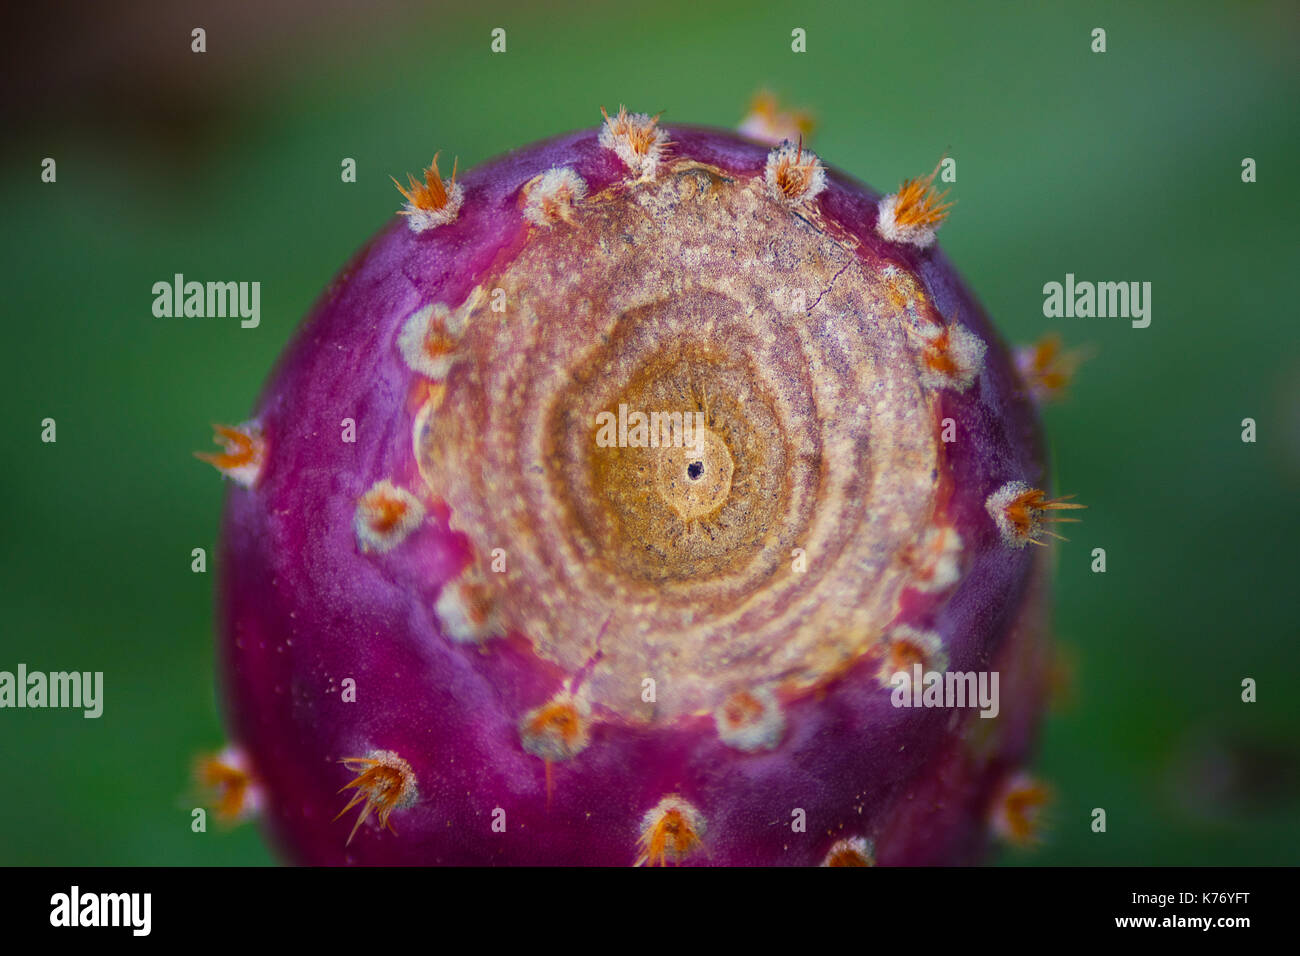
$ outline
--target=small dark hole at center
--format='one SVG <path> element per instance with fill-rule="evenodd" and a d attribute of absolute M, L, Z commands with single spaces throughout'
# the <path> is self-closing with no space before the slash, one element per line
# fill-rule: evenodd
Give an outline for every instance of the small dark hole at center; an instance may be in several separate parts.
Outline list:
<path fill-rule="evenodd" d="M 687 468 L 688 477 L 692 480 L 699 480 L 703 473 L 704 469 L 703 463 L 699 461 L 695 461 L 690 463 Z"/>

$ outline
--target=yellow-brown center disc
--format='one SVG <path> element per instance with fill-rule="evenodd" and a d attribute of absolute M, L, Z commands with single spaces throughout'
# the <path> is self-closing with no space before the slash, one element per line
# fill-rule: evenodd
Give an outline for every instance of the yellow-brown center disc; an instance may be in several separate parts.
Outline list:
<path fill-rule="evenodd" d="M 921 384 L 921 345 L 914 329 L 921 293 L 904 275 L 868 268 L 850 248 L 767 193 L 761 181 L 733 180 L 698 164 L 682 163 L 652 181 L 614 187 L 576 206 L 571 221 L 535 230 L 514 260 L 482 283 L 508 308 L 494 313 L 490 293 L 470 310 L 441 403 L 421 416 L 414 438 L 423 476 L 480 555 L 503 622 L 571 675 L 589 666 L 583 684 L 593 703 L 635 720 L 711 711 L 732 693 L 765 684 L 808 688 L 851 661 L 879 639 L 912 572 L 906 553 L 932 523 L 938 459 L 932 392 Z M 505 572 L 487 573 L 486 555 L 505 549 Z M 655 702 L 643 700 L 644 678 L 656 682 Z"/>

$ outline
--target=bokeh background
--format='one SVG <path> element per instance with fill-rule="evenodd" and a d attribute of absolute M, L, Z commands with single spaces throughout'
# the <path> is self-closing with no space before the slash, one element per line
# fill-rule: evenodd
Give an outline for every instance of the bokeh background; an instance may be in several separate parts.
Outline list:
<path fill-rule="evenodd" d="M 61 710 L 0 712 L 0 864 L 241 864 L 274 862 L 254 827 L 191 833 L 190 759 L 224 740 L 213 684 L 212 573 L 191 573 L 191 548 L 214 548 L 223 491 L 219 477 L 190 453 L 210 446 L 210 422 L 241 421 L 294 326 L 345 259 L 399 207 L 389 176 L 419 170 L 439 148 L 467 167 L 521 143 L 598 122 L 600 105 L 665 112 L 665 120 L 734 126 L 760 86 L 817 115 L 813 146 L 826 160 L 887 191 L 948 153 L 958 159 L 957 204 L 940 240 L 1013 344 L 1055 330 L 1095 351 L 1066 402 L 1046 411 L 1059 485 L 1090 506 L 1059 555 L 1056 628 L 1074 663 L 1072 690 L 1046 725 L 1039 771 L 1059 792 L 1046 845 L 998 858 L 1005 864 L 1295 864 L 1300 858 L 1300 728 L 1296 545 L 1300 538 L 1300 348 L 1297 333 L 1297 19 L 1291 3 L 1048 4 L 883 2 L 757 6 L 751 3 L 356 4 L 329 1 L 228 4 L 143 0 L 129 4 L 37 4 L 8 11 L 0 196 L 5 347 L 0 352 L 0 514 L 0 669 L 104 670 L 106 707 L 99 721 Z M 191 278 L 262 282 L 262 326 L 244 331 L 234 319 L 155 319 L 150 286 L 179 272 Z M 1153 282 L 1151 327 L 1138 331 L 1121 319 L 1044 319 L 1041 286 L 1070 272 L 1082 279 Z M 507 29 L 508 53 L 489 53 L 491 28 Z M 1089 572 L 1091 548 L 1107 549 L 1108 573 Z M 1244 676 L 1259 680 L 1259 702 L 1239 701 Z M 359 182 L 340 182 L 341 158 L 357 159 Z M 1091 808 L 1107 809 L 1108 833 L 1090 832 Z M 42 418 L 57 419 L 58 443 L 40 443 Z M 207 53 L 189 52 L 193 27 L 207 29 Z M 40 161 L 57 159 L 57 184 L 40 182 Z M 1241 183 L 1242 158 L 1258 161 L 1258 183 Z M 1092 28 L 1107 29 L 1107 53 L 1090 52 Z M 1258 421 L 1258 443 L 1240 441 L 1242 418 Z M 807 54 L 789 50 L 794 26 L 807 30 Z"/>

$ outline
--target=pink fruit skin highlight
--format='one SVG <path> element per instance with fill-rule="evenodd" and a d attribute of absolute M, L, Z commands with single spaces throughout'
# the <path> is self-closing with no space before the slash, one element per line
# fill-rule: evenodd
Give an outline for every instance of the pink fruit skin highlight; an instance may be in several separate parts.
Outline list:
<path fill-rule="evenodd" d="M 1008 541 L 988 502 L 1009 481 L 1043 489 L 1048 478 L 1036 410 L 986 314 L 936 246 L 883 238 L 878 194 L 829 167 L 820 188 L 795 181 L 784 198 L 765 181 L 773 149 L 720 130 L 654 123 L 669 145 L 626 136 L 634 164 L 588 129 L 518 150 L 456 177 L 462 200 L 452 219 L 418 231 L 398 216 L 339 273 L 301 327 L 253 410 L 263 453 L 253 481 L 230 486 L 223 523 L 219 593 L 221 686 L 234 741 L 247 752 L 265 795 L 264 825 L 285 859 L 305 864 L 604 865 L 667 862 L 686 865 L 969 864 L 986 858 L 1007 785 L 1029 760 L 1047 695 L 1046 550 Z M 581 402 L 612 383 L 648 400 L 692 380 L 735 384 L 751 374 L 762 422 L 739 406 L 715 412 L 711 466 L 731 468 L 731 489 L 715 499 L 624 483 L 627 458 L 583 444 L 592 427 L 549 398 L 576 379 Z M 958 672 L 999 672 L 999 715 L 985 720 L 976 708 L 896 707 L 880 675 L 890 652 Z M 810 294 L 803 313 L 719 307 L 718 329 L 706 325 L 733 287 L 722 260 L 732 256 L 747 283 L 797 284 L 819 249 L 840 250 L 847 268 L 820 317 Z M 412 315 L 438 302 L 465 328 L 449 329 L 445 375 L 417 371 L 398 343 Z M 340 761 L 397 754 L 409 770 L 403 794 L 344 789 L 358 774 Z M 658 591 L 675 602 L 662 619 L 691 622 L 674 657 L 675 626 L 655 630 L 644 653 L 624 609 Z M 453 636 L 455 608 L 439 597 L 477 568 L 487 595 L 458 606 L 499 624 L 480 639 Z M 527 215 L 538 177 L 557 167 L 577 174 L 582 195 L 560 195 L 561 214 Z M 730 744 L 718 730 L 723 699 L 741 702 L 740 721 L 773 718 L 756 746 Z M 904 530 L 916 551 L 873 545 L 891 509 L 860 504 L 915 500 Z M 949 528 L 953 581 L 934 587 L 935 566 L 915 528 Z M 917 366 L 884 361 L 855 380 L 856 352 L 869 357 L 875 328 Z M 655 537 L 668 513 L 692 514 L 674 534 L 701 535 L 683 559 Z M 600 574 L 628 592 L 538 584 L 534 567 L 562 577 Z M 746 521 L 775 494 L 782 506 L 772 550 Z M 712 504 L 740 514 L 727 548 L 708 543 Z M 895 415 L 856 445 L 829 435 L 867 414 Z M 388 509 L 357 517 L 361 499 L 385 480 L 420 504 L 377 498 Z M 566 725 L 527 715 L 592 690 Z M 753 359 L 746 320 L 779 339 L 773 358 Z M 819 536 L 803 577 L 790 572 L 789 544 Z M 662 573 L 632 538 L 644 502 L 648 547 L 668 553 Z M 916 465 L 915 479 L 849 460 L 856 454 Z M 663 326 L 663 369 L 653 365 L 643 323 Z M 338 816 L 355 794 L 374 797 L 375 812 L 352 833 L 361 804 Z M 848 549 L 870 570 L 859 584 L 835 561 Z M 547 375 L 549 353 L 598 374 Z M 618 246 L 622 217 L 634 217 L 648 239 Z M 784 635 L 746 646 L 745 602 L 757 606 L 752 631 Z M 643 315 L 600 305 L 631 294 L 651 303 Z M 717 348 L 673 352 L 694 327 Z M 577 539 L 591 563 L 549 561 Z M 806 418 L 800 398 L 833 393 L 839 398 Z M 481 396 L 515 394 L 533 396 L 498 412 Z M 644 677 L 659 682 L 653 714 L 640 701 Z M 792 452 L 776 464 L 770 436 L 788 434 Z M 567 295 L 592 307 L 542 316 Z M 736 209 L 763 225 L 731 235 Z M 490 311 L 493 288 L 511 289 L 503 313 Z M 870 608 L 856 618 L 843 595 L 861 593 Z M 502 520 L 474 540 L 483 524 L 470 502 Z M 770 649 L 786 637 L 801 649 L 787 659 Z M 718 578 L 735 592 L 721 598 L 701 590 Z M 943 351 L 972 332 L 982 347 Z M 512 366 L 506 357 L 532 342 L 537 351 Z M 644 350 L 624 369 L 616 360 L 622 348 Z M 510 571 L 486 569 L 498 545 Z M 734 661 L 717 649 L 731 640 L 745 646 Z M 954 421 L 957 440 L 940 440 L 943 419 Z M 355 421 L 355 442 L 340 439 L 345 418 Z M 709 385 L 711 404 L 735 390 Z M 781 260 L 786 236 L 803 251 Z M 858 411 L 879 400 L 897 412 Z M 536 487 L 560 505 L 539 508 Z M 688 239 L 707 227 L 715 242 Z M 794 373 L 765 371 L 788 360 Z"/>

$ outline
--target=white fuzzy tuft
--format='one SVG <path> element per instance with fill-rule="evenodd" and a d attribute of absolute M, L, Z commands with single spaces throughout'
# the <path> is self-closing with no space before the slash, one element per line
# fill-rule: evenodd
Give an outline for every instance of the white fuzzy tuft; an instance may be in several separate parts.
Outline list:
<path fill-rule="evenodd" d="M 1019 480 L 1007 482 L 986 499 L 986 509 L 995 522 L 1005 544 L 1015 549 L 1023 549 L 1034 536 L 1038 526 L 1030 510 L 1031 523 L 1029 528 L 1022 532 L 1007 516 L 1007 509 L 1014 501 L 1034 489 L 1028 484 Z"/>
<path fill-rule="evenodd" d="M 877 223 L 877 232 L 883 238 L 891 242 L 911 244 L 923 249 L 930 247 L 935 241 L 937 226 L 918 225 L 912 226 L 899 224 L 896 219 L 896 211 L 899 198 L 898 194 L 890 194 L 883 199 L 879 205 Z"/>
<path fill-rule="evenodd" d="M 678 863 L 699 844 L 706 830 L 706 821 L 702 813 L 694 806 L 676 794 L 666 796 L 643 816 L 641 824 L 641 841 L 642 852 L 636 863 L 637 867 L 646 863 L 654 865 L 670 862 Z M 660 828 L 670 814 L 675 814 L 685 831 L 678 830 L 674 835 L 675 839 L 663 841 L 656 854 L 655 837 L 663 833 Z"/>
<path fill-rule="evenodd" d="M 408 367 L 419 374 L 436 381 L 441 381 L 448 373 L 455 358 L 452 349 L 464 331 L 466 314 L 463 310 L 452 311 L 444 303 L 431 303 L 412 314 L 404 323 L 398 338 L 398 347 Z"/>
<path fill-rule="evenodd" d="M 401 543 L 424 521 L 425 507 L 412 493 L 396 486 L 387 480 L 380 480 L 360 498 L 355 509 L 353 527 L 359 547 L 364 553 L 383 553 L 391 550 Z"/>
<path fill-rule="evenodd" d="M 621 106 L 616 116 L 606 116 L 598 141 L 601 146 L 614 152 L 629 170 L 645 179 L 653 178 L 657 173 L 668 139 L 667 132 L 657 127 L 657 118 L 643 113 L 630 114 Z"/>
<path fill-rule="evenodd" d="M 970 387 L 982 369 L 987 346 L 980 338 L 960 323 L 955 322 L 946 326 L 946 334 L 937 332 L 937 327 L 930 325 L 936 330 L 925 347 L 931 357 L 945 359 L 945 367 L 937 368 L 924 360 L 920 378 L 923 385 L 935 388 L 950 388 L 962 393 Z"/>
<path fill-rule="evenodd" d="M 445 635 L 456 642 L 465 643 L 481 643 L 494 636 L 500 636 L 501 630 L 495 599 L 488 593 L 486 582 L 474 571 L 468 571 L 459 578 L 444 585 L 435 603 L 435 613 Z"/>
<path fill-rule="evenodd" d="M 464 200 L 464 190 L 462 184 L 453 182 L 446 186 L 447 201 L 440 209 L 423 209 L 408 201 L 404 206 L 408 226 L 413 232 L 418 233 L 447 224 L 456 220 Z"/>
<path fill-rule="evenodd" d="M 900 672 L 905 673 L 910 681 L 913 675 L 913 663 L 920 663 L 923 674 L 933 671 L 945 672 L 948 664 L 947 654 L 943 649 L 942 638 L 936 631 L 918 629 L 907 625 L 899 625 L 890 632 L 886 639 L 885 654 L 877 674 L 878 680 L 882 686 L 893 687 L 893 677 Z"/>
<path fill-rule="evenodd" d="M 785 720 L 777 697 L 770 688 L 763 687 L 731 696 L 714 711 L 715 723 L 720 739 L 728 745 L 745 752 L 750 752 L 762 749 L 773 749 L 779 744 L 785 728 Z M 759 712 L 752 713 L 756 705 Z"/>
<path fill-rule="evenodd" d="M 587 185 L 571 167 L 553 167 L 531 183 L 527 190 L 523 213 L 526 219 L 538 225 L 548 227 L 561 220 L 569 221 L 573 210 L 587 195 Z"/>
<path fill-rule="evenodd" d="M 529 711 L 520 722 L 519 731 L 523 748 L 528 752 L 545 760 L 556 761 L 569 759 L 584 750 L 590 742 L 589 724 L 591 712 L 590 705 L 584 697 L 561 691 L 541 706 Z M 547 717 L 558 713 L 566 714 L 572 722 L 567 727 Z"/>
<path fill-rule="evenodd" d="M 259 479 L 266 457 L 266 443 L 259 420 L 253 419 L 233 427 L 215 426 L 217 434 L 215 441 L 223 447 L 223 453 L 199 453 L 198 457 L 214 466 L 226 477 L 246 488 L 253 488 Z"/>
<path fill-rule="evenodd" d="M 793 205 L 805 203 L 813 199 L 826 188 L 825 169 L 816 155 L 793 142 L 785 141 L 769 153 L 764 172 L 764 179 L 771 195 L 781 202 Z"/>
<path fill-rule="evenodd" d="M 926 534 L 918 550 L 917 573 L 911 584 L 919 590 L 929 592 L 943 592 L 960 578 L 960 558 L 964 545 L 955 528 L 944 526 L 930 529 Z"/>
<path fill-rule="evenodd" d="M 875 866 L 874 845 L 871 840 L 863 837 L 853 837 L 836 841 L 831 847 L 821 865 L 827 867 L 838 865 L 854 865 Z M 845 863 L 846 859 L 856 861 L 852 863 Z"/>

